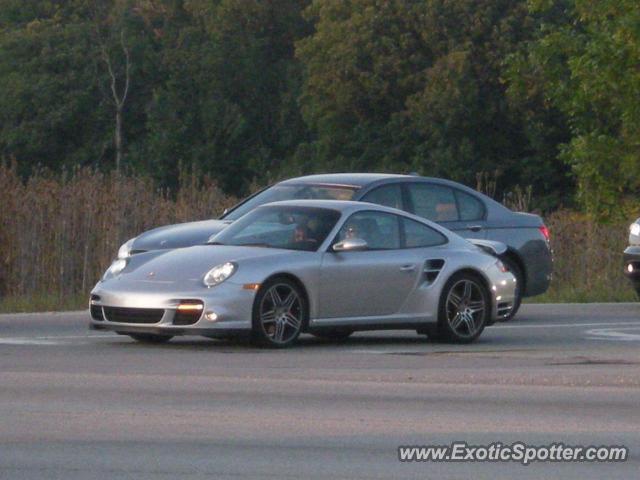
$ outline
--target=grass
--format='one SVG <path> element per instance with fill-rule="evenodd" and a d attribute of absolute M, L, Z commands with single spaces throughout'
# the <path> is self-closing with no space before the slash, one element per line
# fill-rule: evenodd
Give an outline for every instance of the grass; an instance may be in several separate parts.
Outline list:
<path fill-rule="evenodd" d="M 157 189 L 151 177 L 106 173 L 84 168 L 61 174 L 39 171 L 25 181 L 19 176 L 15 164 L 0 163 L 0 312 L 26 312 L 86 309 L 88 294 L 69 294 L 69 292 L 87 292 L 96 282 L 111 262 L 121 243 L 139 233 L 161 225 L 212 218 L 226 207 L 235 203 L 235 199 L 223 193 L 212 180 L 188 170 L 181 172 L 176 190 L 172 193 Z M 548 293 L 526 300 L 531 303 L 570 302 L 633 302 L 638 300 L 623 272 L 622 253 L 628 242 L 628 221 L 600 223 L 581 211 L 559 210 L 545 216 L 545 222 L 551 231 L 551 245 L 554 252 L 554 279 Z"/>
<path fill-rule="evenodd" d="M 44 312 L 53 311 L 64 311 L 83 310 L 88 308 L 88 294 L 79 294 L 63 296 L 62 298 L 54 294 L 41 294 L 35 295 L 12 296 L 0 298 L 0 313 Z"/>
<path fill-rule="evenodd" d="M 638 296 L 630 286 L 626 285 L 619 285 L 617 289 L 611 286 L 588 289 L 566 285 L 555 289 L 553 285 L 545 294 L 533 297 L 529 297 L 525 299 L 524 303 L 587 303 L 614 302 L 636 302 L 640 300 Z"/>
<path fill-rule="evenodd" d="M 16 164 L 7 165 L 0 162 L 0 301 L 4 309 L 57 309 L 78 304 L 69 292 L 87 292 L 97 281 L 112 261 L 121 243 L 139 233 L 161 225 L 214 218 L 225 208 L 234 203 L 234 199 L 221 191 L 212 180 L 193 171 L 183 171 L 179 177 L 179 186 L 175 192 L 168 192 L 157 188 L 152 178 L 138 175 L 126 175 L 113 172 L 106 173 L 86 168 L 60 174 L 43 171 L 36 172 L 25 181 L 19 176 Z"/>

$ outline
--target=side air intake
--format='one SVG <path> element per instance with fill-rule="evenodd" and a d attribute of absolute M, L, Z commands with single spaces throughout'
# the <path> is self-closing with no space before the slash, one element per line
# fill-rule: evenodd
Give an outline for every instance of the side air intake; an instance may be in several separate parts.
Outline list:
<path fill-rule="evenodd" d="M 443 259 L 432 259 L 426 261 L 423 271 L 425 282 L 429 284 L 433 283 L 435 281 L 443 267 L 445 262 Z"/>

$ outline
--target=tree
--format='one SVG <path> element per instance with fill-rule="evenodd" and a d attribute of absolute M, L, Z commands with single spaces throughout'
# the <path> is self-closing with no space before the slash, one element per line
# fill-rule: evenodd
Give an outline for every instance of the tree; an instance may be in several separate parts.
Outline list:
<path fill-rule="evenodd" d="M 503 188 L 532 183 L 537 195 L 549 195 L 554 187 L 546 179 L 562 177 L 563 164 L 549 160 L 549 151 L 538 156 L 521 106 L 509 100 L 504 75 L 504 60 L 519 48 L 522 42 L 531 38 L 536 27 L 523 1 L 499 0 L 431 0 L 418 2 L 362 0 L 346 2 L 325 2 L 318 0 L 305 13 L 315 26 L 315 33 L 299 42 L 297 53 L 304 65 L 306 74 L 301 103 L 303 114 L 318 135 L 315 143 L 301 146 L 302 156 L 316 155 L 309 168 L 409 171 L 452 178 L 473 185 L 477 172 L 501 169 L 507 182 Z M 542 171 L 536 172 L 536 165 L 543 166 Z"/>
<path fill-rule="evenodd" d="M 124 15 L 131 6 L 126 4 L 118 8 L 115 12 L 101 11 L 97 8 L 94 12 L 93 22 L 95 29 L 95 38 L 99 47 L 99 56 L 107 70 L 110 95 L 107 95 L 113 103 L 115 110 L 114 145 L 115 149 L 115 165 L 116 171 L 120 171 L 123 154 L 123 114 L 129 92 L 131 77 L 131 56 L 128 41 L 125 37 Z M 119 45 L 121 62 L 117 62 L 117 57 L 107 43 L 114 36 L 119 39 Z M 118 69 L 118 63 L 123 64 Z"/>
<path fill-rule="evenodd" d="M 134 144 L 145 132 L 144 108 L 157 81 L 152 33 L 146 27 L 141 6 L 150 2 L 119 0 L 98 3 L 82 0 L 64 2 L 3 0 L 0 4 L 0 86 L 4 94 L 0 97 L 0 153 L 17 159 L 22 173 L 27 174 L 38 165 L 56 168 L 78 165 L 100 165 L 120 167 L 125 150 L 124 137 Z M 132 85 L 130 78 L 135 77 L 139 80 Z M 124 121 L 125 115 L 131 120 L 128 124 Z"/>
<path fill-rule="evenodd" d="M 621 205 L 630 195 L 636 197 L 640 186 L 640 106 L 637 100 L 640 93 L 640 76 L 638 69 L 640 58 L 640 4 L 633 0 L 566 0 L 560 4 L 539 0 L 531 3 L 532 12 L 541 18 L 542 27 L 540 37 L 527 44 L 526 53 L 514 59 L 522 85 L 534 83 L 541 85 L 545 100 L 565 116 L 570 127 L 571 136 L 561 148 L 560 158 L 570 165 L 577 179 L 579 200 L 588 211 L 597 216 L 605 218 L 626 213 Z"/>
<path fill-rule="evenodd" d="M 80 2 L 58 3 L 44 1 L 22 2 L 18 0 L 1 0 L 0 5 L 0 124 L 0 154 L 17 159 L 22 174 L 26 174 L 37 165 L 57 168 L 79 164 L 94 163 L 101 155 L 101 148 L 105 139 L 104 106 L 95 100 L 99 95 L 95 78 L 95 70 L 86 53 L 92 51 L 90 26 L 86 21 L 87 7 Z"/>
<path fill-rule="evenodd" d="M 212 173 L 229 193 L 243 192 L 255 178 L 264 179 L 270 171 L 278 170 L 307 132 L 297 104 L 301 74 L 294 58 L 294 42 L 305 34 L 307 26 L 300 12 L 308 2 L 299 0 L 275 1 L 247 0 L 226 0 L 214 1 L 194 0 L 167 12 L 171 19 L 162 30 L 162 55 L 161 66 L 165 80 L 154 92 L 154 96 L 148 107 L 148 136 L 138 155 L 142 164 L 146 157 L 156 162 L 164 183 L 170 183 L 177 169 L 177 161 L 197 165 L 200 170 Z"/>

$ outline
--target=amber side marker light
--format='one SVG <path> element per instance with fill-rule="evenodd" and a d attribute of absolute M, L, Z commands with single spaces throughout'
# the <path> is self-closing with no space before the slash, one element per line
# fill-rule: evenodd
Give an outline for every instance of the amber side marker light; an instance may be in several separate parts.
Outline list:
<path fill-rule="evenodd" d="M 250 290 L 257 290 L 260 288 L 260 284 L 258 283 L 248 283 L 250 284 L 245 284 L 243 285 L 243 289 Z"/>
<path fill-rule="evenodd" d="M 192 304 L 185 303 L 178 305 L 177 310 L 180 311 L 200 311 L 203 309 L 203 305 L 198 303 L 199 304 Z"/>

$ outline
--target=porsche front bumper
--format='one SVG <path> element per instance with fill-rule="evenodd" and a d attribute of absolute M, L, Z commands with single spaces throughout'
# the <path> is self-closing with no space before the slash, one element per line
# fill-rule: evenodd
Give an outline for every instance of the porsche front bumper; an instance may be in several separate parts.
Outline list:
<path fill-rule="evenodd" d="M 151 285 L 141 281 L 139 286 L 132 282 L 115 282 L 99 283 L 91 292 L 90 307 L 91 317 L 90 328 L 97 330 L 108 330 L 120 333 L 149 333 L 171 335 L 227 336 L 250 331 L 253 300 L 255 296 L 255 290 L 244 289 L 242 285 L 228 281 L 209 289 L 195 285 L 182 291 L 178 291 L 168 285 L 157 284 Z M 200 310 L 179 311 L 180 305 L 201 305 Z"/>

